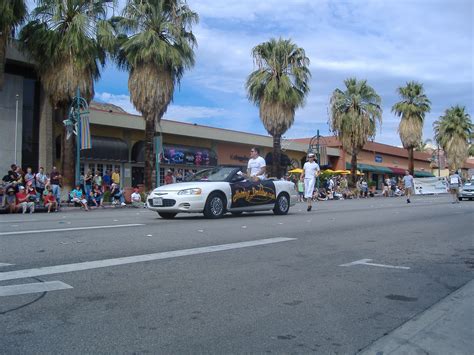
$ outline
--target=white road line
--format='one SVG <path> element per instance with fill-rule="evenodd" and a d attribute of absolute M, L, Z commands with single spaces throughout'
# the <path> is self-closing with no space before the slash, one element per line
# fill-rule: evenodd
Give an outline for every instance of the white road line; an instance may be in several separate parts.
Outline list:
<path fill-rule="evenodd" d="M 25 284 L 6 286 L 0 286 L 0 297 L 7 296 L 11 296 L 25 294 L 37 293 L 53 291 L 67 289 L 72 289 L 73 287 L 69 285 L 59 281 L 51 281 L 47 282 L 43 282 Z"/>
<path fill-rule="evenodd" d="M 12 220 L 0 221 L 0 223 L 18 223 L 33 222 L 40 221 L 36 219 L 28 219 L 26 220 Z"/>
<path fill-rule="evenodd" d="M 11 266 L 15 264 L 4 263 L 0 263 L 0 267 L 2 267 Z"/>
<path fill-rule="evenodd" d="M 95 229 L 116 228 L 125 227 L 142 226 L 146 224 L 123 224 L 121 225 L 108 225 L 100 226 L 78 227 L 67 228 L 55 229 L 37 230 L 21 231 L 1 232 L 0 235 L 15 235 L 24 234 L 43 233 L 60 232 L 67 231 L 88 230 Z"/>
<path fill-rule="evenodd" d="M 189 249 L 133 256 L 93 261 L 70 264 L 60 265 L 30 269 L 20 270 L 0 273 L 0 281 L 10 280 L 56 274 L 94 269 L 121 265 L 173 258 L 229 250 L 263 245 L 289 241 L 296 240 L 296 238 L 288 238 L 279 237 L 273 238 L 218 245 Z"/>
<path fill-rule="evenodd" d="M 369 262 L 373 260 L 371 259 L 363 259 L 349 263 L 340 265 L 338 266 L 346 267 L 358 265 L 364 265 L 380 267 L 397 269 L 401 269 L 406 270 L 410 269 L 410 267 L 400 266 L 387 265 L 383 264 L 371 263 Z"/>

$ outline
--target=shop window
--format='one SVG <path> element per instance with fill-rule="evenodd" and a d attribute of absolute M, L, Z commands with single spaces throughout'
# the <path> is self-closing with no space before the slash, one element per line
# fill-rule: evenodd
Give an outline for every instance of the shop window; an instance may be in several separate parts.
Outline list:
<path fill-rule="evenodd" d="M 62 136 L 60 135 L 56 137 L 55 142 L 55 156 L 57 160 L 60 160 L 61 158 L 61 154 L 62 140 Z"/>
<path fill-rule="evenodd" d="M 103 173 L 103 164 L 97 164 L 96 171 L 99 171 L 102 175 Z"/>

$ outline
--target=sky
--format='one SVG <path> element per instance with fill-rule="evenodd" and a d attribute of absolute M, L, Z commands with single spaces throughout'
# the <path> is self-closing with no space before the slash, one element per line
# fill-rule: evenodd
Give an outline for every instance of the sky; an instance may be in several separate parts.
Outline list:
<path fill-rule="evenodd" d="M 474 52 L 473 25 L 474 9 L 472 0 L 381 0 L 377 1 L 343 0 L 338 1 L 320 0 L 187 0 L 189 7 L 200 15 L 200 23 L 193 28 L 198 43 L 195 67 L 185 73 L 164 118 L 169 119 L 266 135 L 256 107 L 248 100 L 245 88 L 245 80 L 255 68 L 251 53 L 253 47 L 272 38 L 288 38 L 304 49 L 310 60 L 311 81 L 309 94 L 304 107 L 297 110 L 293 126 L 284 134 L 284 138 L 313 137 L 318 129 L 322 135 L 329 135 L 328 110 L 330 96 L 336 88 L 344 89 L 344 79 L 351 77 L 366 80 L 382 98 L 383 122 L 374 139 L 378 142 L 395 145 L 401 145 L 397 130 L 399 119 L 391 111 L 392 105 L 399 100 L 396 89 L 413 80 L 422 83 L 432 104 L 424 125 L 424 139 L 433 138 L 432 124 L 449 107 L 458 104 L 466 107 L 468 113 L 473 114 L 473 64 Z M 118 70 L 113 63 L 108 63 L 95 87 L 96 100 L 116 104 L 131 113 L 137 113 L 130 102 L 127 85 L 129 73 Z"/>

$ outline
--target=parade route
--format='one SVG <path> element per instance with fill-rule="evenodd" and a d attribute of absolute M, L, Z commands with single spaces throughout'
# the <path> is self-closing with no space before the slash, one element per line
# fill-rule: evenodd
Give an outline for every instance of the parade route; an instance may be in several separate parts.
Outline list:
<path fill-rule="evenodd" d="M 381 198 L 317 203 L 312 213 L 306 212 L 304 203 L 293 206 L 288 216 L 276 216 L 268 212 L 229 216 L 216 220 L 208 220 L 197 214 L 177 216 L 174 220 L 165 220 L 145 209 L 105 209 L 86 213 L 79 210 L 53 214 L 23 215 L 4 215 L 0 227 L 0 348 L 7 353 L 245 353 L 356 353 L 365 349 L 390 349 L 390 339 L 375 343 L 414 318 L 427 312 L 473 279 L 474 251 L 472 244 L 474 203 L 450 204 L 448 196 L 416 196 L 408 206 L 403 199 Z M 420 337 L 432 318 L 423 317 L 427 323 L 416 324 Z M 453 306 L 467 303 L 459 301 L 448 303 Z M 439 326 L 435 332 L 446 332 Z M 455 325 L 454 320 L 442 324 Z"/>

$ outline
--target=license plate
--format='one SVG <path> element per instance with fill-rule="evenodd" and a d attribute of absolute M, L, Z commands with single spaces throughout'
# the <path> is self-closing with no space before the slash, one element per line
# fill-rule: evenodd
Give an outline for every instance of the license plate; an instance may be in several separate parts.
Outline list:
<path fill-rule="evenodd" d="M 153 198 L 153 205 L 156 206 L 163 206 L 163 199 L 161 198 Z"/>

